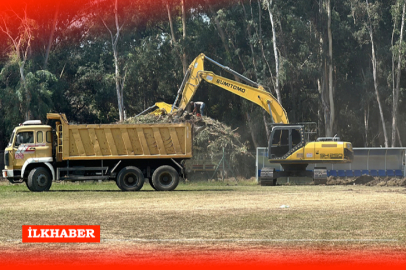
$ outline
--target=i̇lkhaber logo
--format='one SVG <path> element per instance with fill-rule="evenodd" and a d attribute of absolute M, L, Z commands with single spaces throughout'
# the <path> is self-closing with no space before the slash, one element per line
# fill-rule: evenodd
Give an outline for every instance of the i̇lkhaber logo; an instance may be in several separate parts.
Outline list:
<path fill-rule="evenodd" d="M 22 225 L 22 243 L 41 242 L 100 242 L 100 225 Z"/>

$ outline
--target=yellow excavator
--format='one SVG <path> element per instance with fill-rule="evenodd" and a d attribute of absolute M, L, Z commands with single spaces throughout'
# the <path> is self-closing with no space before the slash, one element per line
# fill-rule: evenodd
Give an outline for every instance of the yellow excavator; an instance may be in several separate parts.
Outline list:
<path fill-rule="evenodd" d="M 201 53 L 190 65 L 186 73 L 173 105 L 162 102 L 157 103 L 140 114 L 140 115 L 148 112 L 155 114 L 181 114 L 186 108 L 192 99 L 198 88 L 202 80 L 219 87 L 244 98 L 262 107 L 271 117 L 272 121 L 269 141 L 268 146 L 268 159 L 270 163 L 274 163 L 281 164 L 283 171 L 277 171 L 273 168 L 267 167 L 262 168 L 259 180 L 261 185 L 276 185 L 278 177 L 312 177 L 316 183 L 324 183 L 327 179 L 327 169 L 324 167 L 315 167 L 313 171 L 307 171 L 306 169 L 309 164 L 343 163 L 350 163 L 353 159 L 353 151 L 351 142 L 343 142 L 337 137 L 327 137 L 319 138 L 315 141 L 309 141 L 306 138 L 305 124 L 290 124 L 285 110 L 274 96 L 268 92 L 260 85 L 256 83 L 228 67 L 222 65 Z M 236 81 L 217 75 L 210 71 L 205 71 L 204 66 L 205 59 L 233 75 L 237 79 L 245 83 Z M 178 107 L 176 104 L 178 103 L 179 96 L 181 96 Z"/>

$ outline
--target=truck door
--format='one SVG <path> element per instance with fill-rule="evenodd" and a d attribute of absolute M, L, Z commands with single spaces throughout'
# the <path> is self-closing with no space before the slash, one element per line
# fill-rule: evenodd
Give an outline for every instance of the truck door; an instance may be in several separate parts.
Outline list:
<path fill-rule="evenodd" d="M 13 147 L 14 156 L 14 160 L 13 167 L 16 169 L 21 169 L 27 159 L 36 157 L 35 156 L 35 152 L 34 131 L 32 130 L 21 130 L 16 134 L 16 138 Z"/>
<path fill-rule="evenodd" d="M 52 157 L 52 145 L 51 130 L 43 129 L 45 130 L 40 130 L 36 131 L 35 157 L 37 158 Z"/>

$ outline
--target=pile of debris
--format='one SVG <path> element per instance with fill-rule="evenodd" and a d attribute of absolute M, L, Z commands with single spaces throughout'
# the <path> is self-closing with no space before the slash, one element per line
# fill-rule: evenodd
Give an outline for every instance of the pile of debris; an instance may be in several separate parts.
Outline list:
<path fill-rule="evenodd" d="M 363 175 L 359 177 L 354 177 L 342 178 L 330 176 L 327 180 L 327 185 L 354 185 L 379 186 L 406 186 L 406 178 L 397 178 L 385 177 L 383 178 L 379 177 L 375 177 L 367 175 Z"/>
<path fill-rule="evenodd" d="M 127 119 L 124 123 L 131 124 L 173 123 L 188 122 L 192 123 L 194 128 L 193 153 L 193 158 L 185 163 L 188 174 L 188 178 L 193 180 L 193 164 L 202 164 L 203 161 L 206 164 L 210 163 L 216 167 L 219 163 L 224 164 L 224 171 L 222 167 L 220 172 L 225 172 L 226 177 L 241 177 L 250 178 L 255 170 L 255 156 L 248 152 L 247 143 L 242 143 L 236 129 L 232 129 L 223 123 L 208 117 L 198 117 L 192 114 L 184 113 L 180 118 L 172 115 L 158 115 L 147 114 Z"/>

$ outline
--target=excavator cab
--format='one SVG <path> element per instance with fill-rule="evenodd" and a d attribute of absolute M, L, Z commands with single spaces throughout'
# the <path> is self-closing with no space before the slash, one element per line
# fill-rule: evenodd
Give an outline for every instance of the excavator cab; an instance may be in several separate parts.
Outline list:
<path fill-rule="evenodd" d="M 268 151 L 269 151 L 268 156 L 271 159 L 284 159 L 290 155 L 305 144 L 305 136 L 304 126 L 300 125 L 287 125 L 281 124 L 279 125 L 274 125 L 271 132 L 270 137 Z"/>

